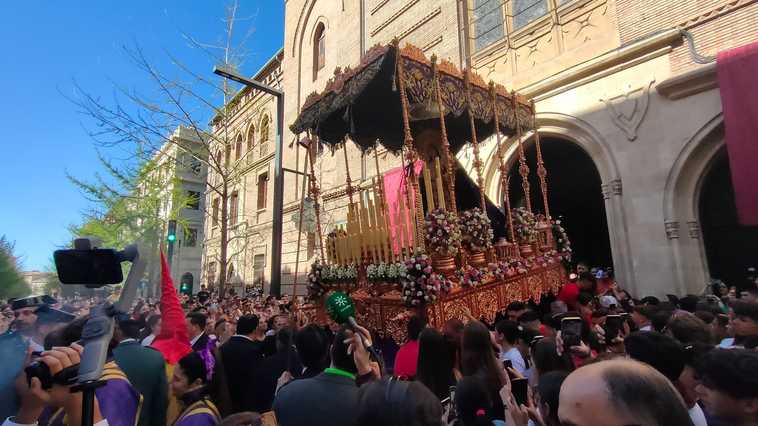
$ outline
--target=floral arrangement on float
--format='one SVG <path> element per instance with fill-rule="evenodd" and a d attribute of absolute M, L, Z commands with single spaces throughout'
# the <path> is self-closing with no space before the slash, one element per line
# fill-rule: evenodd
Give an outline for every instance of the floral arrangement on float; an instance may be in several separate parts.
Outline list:
<path fill-rule="evenodd" d="M 317 258 L 316 260 L 312 265 L 308 277 L 308 295 L 310 300 L 319 300 L 325 295 L 326 289 L 323 283 L 322 275 L 325 266 L 328 268 L 328 265 L 323 265 Z"/>
<path fill-rule="evenodd" d="M 550 250 L 534 257 L 530 259 L 532 268 L 542 267 L 546 267 L 560 261 L 558 253 L 556 250 Z"/>
<path fill-rule="evenodd" d="M 367 281 L 374 283 L 397 283 L 407 274 L 407 268 L 405 262 L 396 262 L 388 263 L 382 262 L 377 264 L 370 264 L 366 267 Z"/>
<path fill-rule="evenodd" d="M 527 273 L 533 266 L 532 260 L 524 259 L 513 259 L 506 261 L 502 261 L 495 263 L 490 263 L 488 266 L 488 271 L 498 280 L 503 280 L 518 275 Z"/>
<path fill-rule="evenodd" d="M 458 219 L 455 213 L 438 208 L 433 210 L 428 213 L 425 219 L 426 235 L 426 249 L 433 255 L 444 257 L 451 257 L 457 255 L 461 246 L 461 233 L 458 226 Z"/>
<path fill-rule="evenodd" d="M 461 269 L 457 271 L 458 280 L 461 286 L 465 288 L 478 286 L 482 284 L 485 278 L 487 271 L 486 269 L 482 269 L 471 265 L 466 265 Z"/>
<path fill-rule="evenodd" d="M 553 222 L 552 230 L 554 239 L 556 243 L 556 248 L 557 256 L 559 256 L 562 263 L 568 268 L 569 268 L 572 258 L 572 254 L 573 254 L 570 241 L 567 233 L 565 229 L 562 225 L 563 224 L 560 218 Z"/>
<path fill-rule="evenodd" d="M 321 274 L 322 282 L 326 284 L 331 284 L 354 283 L 358 277 L 358 273 L 356 265 L 352 264 L 348 264 L 346 265 L 323 265 Z"/>
<path fill-rule="evenodd" d="M 479 252 L 484 251 L 491 247 L 494 236 L 490 221 L 487 216 L 480 208 L 476 207 L 462 212 L 459 218 L 459 227 L 462 237 L 462 245 L 471 252 Z"/>
<path fill-rule="evenodd" d="M 436 301 L 441 293 L 449 292 L 451 287 L 450 282 L 444 275 L 433 272 L 431 258 L 424 254 L 417 254 L 405 261 L 407 273 L 401 278 L 402 292 L 401 298 L 408 307 L 417 307 Z"/>
<path fill-rule="evenodd" d="M 512 214 L 514 229 L 518 240 L 523 244 L 528 244 L 536 242 L 538 232 L 537 229 L 537 219 L 535 215 L 523 207 L 512 209 Z"/>

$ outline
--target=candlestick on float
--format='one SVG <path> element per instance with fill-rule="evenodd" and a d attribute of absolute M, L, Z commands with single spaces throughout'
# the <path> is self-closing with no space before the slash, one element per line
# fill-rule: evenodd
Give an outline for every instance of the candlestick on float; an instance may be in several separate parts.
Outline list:
<path fill-rule="evenodd" d="M 436 175 L 436 179 L 438 199 L 438 204 L 442 210 L 446 210 L 445 206 L 445 202 L 443 186 L 441 169 L 439 157 L 435 157 L 434 162 Z"/>
<path fill-rule="evenodd" d="M 435 209 L 434 200 L 434 195 L 432 190 L 431 175 L 429 169 L 429 163 L 424 164 L 423 173 L 424 184 L 426 193 L 426 197 L 428 210 L 426 211 L 431 211 Z"/>

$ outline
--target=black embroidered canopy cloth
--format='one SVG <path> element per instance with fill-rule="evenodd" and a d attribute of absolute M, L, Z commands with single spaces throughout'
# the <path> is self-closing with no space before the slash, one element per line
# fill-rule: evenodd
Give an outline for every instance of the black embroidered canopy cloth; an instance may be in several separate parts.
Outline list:
<path fill-rule="evenodd" d="M 440 125 L 439 111 L 434 81 L 435 75 L 439 82 L 440 98 L 444 107 L 447 136 L 452 153 L 456 153 L 472 138 L 469 114 L 470 109 L 474 120 L 477 140 L 482 141 L 495 132 L 494 110 L 497 110 L 500 132 L 506 136 L 516 133 L 517 119 L 523 133 L 532 128 L 532 105 L 523 97 L 508 92 L 501 85 L 487 84 L 475 73 L 467 76 L 448 61 L 436 62 L 435 58 L 427 59 L 419 48 L 409 45 L 401 49 L 394 44 L 373 47 L 365 56 L 357 68 L 337 69 L 322 93 L 312 93 L 306 100 L 299 115 L 290 128 L 296 135 L 309 131 L 324 143 L 332 146 L 343 143 L 347 136 L 363 149 L 373 148 L 378 143 L 395 153 L 403 147 L 404 133 L 401 99 L 398 81 L 404 85 L 408 100 L 408 116 L 413 137 L 431 128 L 438 129 Z M 403 74 L 397 79 L 398 60 L 402 61 Z M 467 98 L 467 84 L 471 94 Z"/>

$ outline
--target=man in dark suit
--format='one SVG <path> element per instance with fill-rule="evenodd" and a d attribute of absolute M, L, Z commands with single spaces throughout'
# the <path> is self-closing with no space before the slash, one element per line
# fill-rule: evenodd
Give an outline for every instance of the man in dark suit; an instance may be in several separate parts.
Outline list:
<path fill-rule="evenodd" d="M 333 342 L 331 352 L 332 360 L 331 367 L 314 377 L 307 379 L 293 380 L 282 386 L 276 395 L 273 406 L 279 426 L 307 426 L 314 425 L 353 426 L 357 412 L 357 400 L 358 388 L 356 381 L 357 368 L 353 358 L 347 354 L 348 345 L 343 342 L 351 338 L 352 333 L 344 328 L 337 332 Z"/>
<path fill-rule="evenodd" d="M 252 339 L 259 324 L 259 318 L 255 315 L 246 315 L 238 318 L 236 333 L 224 344 L 219 349 L 226 373 L 228 389 L 232 403 L 232 413 L 251 411 L 259 411 L 260 402 L 259 389 L 254 379 L 254 373 L 261 363 L 263 359 L 261 343 Z"/>
<path fill-rule="evenodd" d="M 201 351 L 207 346 L 209 337 L 205 332 L 207 321 L 206 315 L 200 312 L 192 312 L 186 315 L 186 323 L 191 346 L 193 351 Z"/>
<path fill-rule="evenodd" d="M 274 354 L 265 358 L 256 371 L 254 377 L 254 381 L 258 390 L 260 403 L 257 408 L 259 413 L 270 411 L 279 377 L 286 371 L 294 378 L 300 377 L 302 367 L 296 351 L 294 347 L 294 330 L 288 327 L 284 327 L 278 331 L 275 337 L 276 341 L 277 352 Z"/>
<path fill-rule="evenodd" d="M 329 364 L 329 346 L 330 342 L 324 330 L 319 326 L 315 324 L 310 324 L 299 331 L 295 337 L 295 343 L 298 357 L 304 368 L 298 377 L 302 379 L 314 377 L 321 373 Z"/>
<path fill-rule="evenodd" d="M 119 342 L 113 351 L 115 362 L 120 367 L 136 390 L 143 396 L 143 403 L 138 422 L 139 426 L 165 426 L 166 422 L 167 400 L 168 387 L 165 369 L 165 362 L 163 356 L 156 350 L 142 346 L 138 340 L 141 325 L 136 320 L 126 319 L 118 322 L 114 335 L 115 339 Z"/>

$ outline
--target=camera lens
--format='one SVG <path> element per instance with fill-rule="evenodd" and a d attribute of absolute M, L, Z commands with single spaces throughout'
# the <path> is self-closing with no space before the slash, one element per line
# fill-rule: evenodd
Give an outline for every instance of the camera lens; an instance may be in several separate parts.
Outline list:
<path fill-rule="evenodd" d="M 25 372 L 27 377 L 27 381 L 30 387 L 31 386 L 31 382 L 34 377 L 38 378 L 41 382 L 42 388 L 46 390 L 51 388 L 53 383 L 51 373 L 48 365 L 43 362 L 39 361 L 35 361 L 25 368 Z"/>

